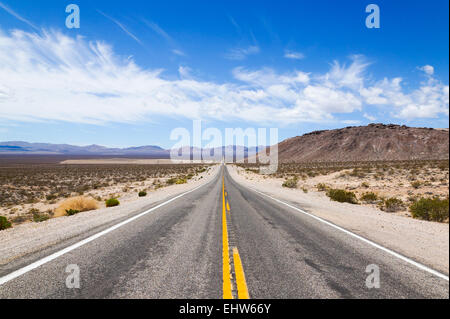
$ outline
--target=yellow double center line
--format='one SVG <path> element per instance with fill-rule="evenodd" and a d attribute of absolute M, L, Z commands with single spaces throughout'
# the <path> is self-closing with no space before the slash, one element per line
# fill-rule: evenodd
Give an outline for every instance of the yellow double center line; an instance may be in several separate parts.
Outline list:
<path fill-rule="evenodd" d="M 228 232 L 226 218 L 225 197 L 224 180 L 224 176 L 222 176 L 222 198 L 223 202 L 222 217 L 223 251 L 223 299 L 233 299 L 231 281 L 231 269 L 229 261 Z"/>
<path fill-rule="evenodd" d="M 225 193 L 224 174 L 222 177 L 222 223 L 223 245 L 223 299 L 233 299 L 232 275 L 231 271 L 230 260 L 230 254 L 228 236 L 227 219 L 226 212 L 231 210 L 230 209 L 229 203 L 226 199 Z M 249 299 L 249 295 L 241 259 L 237 248 L 234 246 L 232 250 L 233 254 L 233 261 L 237 292 L 238 299 Z"/>

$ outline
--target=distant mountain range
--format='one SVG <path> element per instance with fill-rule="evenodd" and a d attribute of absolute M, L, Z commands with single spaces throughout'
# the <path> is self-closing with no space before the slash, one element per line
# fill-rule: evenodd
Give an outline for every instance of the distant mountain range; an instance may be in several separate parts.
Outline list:
<path fill-rule="evenodd" d="M 341 129 L 318 131 L 287 139 L 278 144 L 279 162 L 351 161 L 402 160 L 449 159 L 449 129 L 420 128 L 395 125 L 371 124 L 367 126 L 349 127 Z M 20 155 L 24 154 L 37 155 L 94 156 L 115 156 L 165 158 L 170 158 L 170 150 L 164 149 L 158 146 L 145 146 L 125 148 L 109 148 L 97 145 L 84 146 L 76 146 L 64 144 L 31 143 L 23 142 L 0 142 L 0 154 L 7 154 Z M 192 147 L 186 147 L 179 150 L 186 154 L 190 154 L 190 159 L 199 158 L 203 152 L 202 158 L 207 159 L 205 154 L 214 155 L 216 160 L 222 160 L 220 148 L 203 149 Z M 249 148 L 241 146 L 227 146 L 222 148 L 222 154 L 233 154 L 234 160 L 237 150 L 246 157 L 251 157 L 259 151 L 266 148 L 261 146 Z"/>
<path fill-rule="evenodd" d="M 156 158 L 170 158 L 170 151 L 154 145 L 136 147 L 122 148 L 109 148 L 97 145 L 81 146 L 77 146 L 65 144 L 35 143 L 31 143 L 19 141 L 12 141 L 8 142 L 0 142 L 0 154 L 27 155 L 57 155 L 109 156 L 146 156 Z M 190 154 L 191 158 L 198 158 L 203 154 L 203 158 L 206 154 L 210 156 L 219 155 L 214 158 L 221 161 L 220 148 L 203 149 L 192 147 L 186 147 L 178 150 L 180 154 Z M 265 147 L 253 147 L 249 148 L 240 146 L 227 146 L 222 148 L 222 154 L 235 154 L 240 151 L 246 158 L 249 154 L 256 154 L 258 150 Z"/>
<path fill-rule="evenodd" d="M 97 145 L 81 146 L 77 146 L 65 144 L 35 143 L 31 143 L 19 141 L 12 141 L 8 142 L 0 142 L 0 154 L 25 154 L 48 155 L 100 155 L 105 156 L 109 155 L 113 156 L 134 155 L 139 155 L 160 156 L 163 158 L 169 157 L 169 151 L 157 146 L 147 146 L 124 148 L 109 148 Z"/>

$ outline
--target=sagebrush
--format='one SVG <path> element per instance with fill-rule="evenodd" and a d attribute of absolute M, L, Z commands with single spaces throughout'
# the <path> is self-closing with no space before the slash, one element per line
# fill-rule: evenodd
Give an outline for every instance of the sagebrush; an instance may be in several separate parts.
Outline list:
<path fill-rule="evenodd" d="M 413 217 L 414 218 L 426 220 L 430 221 L 443 222 L 449 220 L 449 199 L 429 198 L 422 198 L 410 206 L 410 211 Z"/>
<path fill-rule="evenodd" d="M 327 191 L 327 195 L 331 200 L 344 203 L 344 202 L 353 204 L 357 204 L 358 202 L 356 196 L 356 194 L 350 191 L 348 191 L 340 189 L 330 189 Z"/>

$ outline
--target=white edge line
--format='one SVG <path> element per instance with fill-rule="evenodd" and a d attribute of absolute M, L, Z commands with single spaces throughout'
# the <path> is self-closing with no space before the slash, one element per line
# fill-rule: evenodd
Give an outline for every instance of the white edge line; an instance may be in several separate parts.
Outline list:
<path fill-rule="evenodd" d="M 89 237 L 61 250 L 28 265 L 0 278 L 0 286 L 16 278 L 49 262 L 84 245 L 95 240 L 145 215 L 159 208 L 168 204 L 173 201 L 186 195 L 208 184 L 208 182 L 188 191 L 174 197 L 169 200 L 158 205 L 152 208 L 115 225 Z"/>
<path fill-rule="evenodd" d="M 249 188 L 257 193 L 267 197 L 275 201 L 291 208 L 302 213 L 327 225 L 343 232 L 368 244 L 404 261 L 420 269 L 430 273 L 444 280 L 449 281 L 449 277 L 446 275 L 430 268 L 409 258 L 402 255 L 394 251 L 380 245 L 365 238 L 343 228 L 314 215 L 294 206 L 284 202 L 264 193 L 260 192 L 253 188 Z"/>

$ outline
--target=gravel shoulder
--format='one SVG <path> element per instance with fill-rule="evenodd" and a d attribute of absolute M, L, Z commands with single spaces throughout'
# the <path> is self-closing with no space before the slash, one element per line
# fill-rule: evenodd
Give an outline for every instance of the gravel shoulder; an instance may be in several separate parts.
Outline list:
<path fill-rule="evenodd" d="M 300 189 L 289 189 L 283 188 L 278 180 L 252 173 L 248 173 L 234 165 L 227 165 L 228 170 L 232 178 L 238 183 L 265 193 L 282 200 L 292 203 L 313 214 L 393 250 L 444 273 L 449 275 L 449 224 L 445 224 L 418 220 L 398 215 L 387 213 L 372 207 L 333 202 L 322 193 L 316 192 L 305 193 Z"/>
<path fill-rule="evenodd" d="M 136 199 L 135 201 L 125 202 L 118 207 L 108 208 L 103 208 L 93 211 L 83 212 L 71 217 L 63 217 L 51 219 L 41 223 L 27 223 L 0 232 L 0 266 L 5 265 L 19 258 L 42 250 L 62 242 L 66 240 L 86 233 L 109 223 L 113 223 L 132 215 L 141 210 L 154 204 L 171 198 L 177 195 L 193 189 L 210 181 L 218 174 L 220 166 L 218 165 L 213 167 L 206 172 L 201 174 L 203 178 L 190 181 L 186 184 L 174 185 L 162 188 L 150 193 L 148 197 Z"/>

